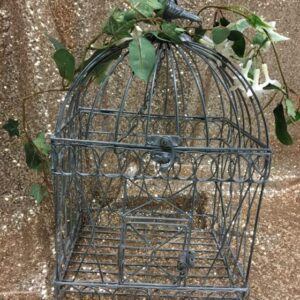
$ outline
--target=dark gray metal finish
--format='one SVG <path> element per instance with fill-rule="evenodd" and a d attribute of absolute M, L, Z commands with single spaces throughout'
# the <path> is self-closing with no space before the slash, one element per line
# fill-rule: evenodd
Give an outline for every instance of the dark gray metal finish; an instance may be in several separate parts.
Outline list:
<path fill-rule="evenodd" d="M 179 158 L 179 157 L 176 153 L 175 147 L 178 147 L 181 143 L 182 142 L 180 137 L 176 136 L 149 136 L 148 139 L 147 144 L 156 147 L 160 148 L 160 150 L 158 151 L 153 152 L 152 159 L 157 163 L 160 165 L 160 171 L 164 172 L 165 171 L 169 170 Z"/>
<path fill-rule="evenodd" d="M 193 22 L 200 22 L 201 20 L 201 18 L 199 16 L 195 15 L 190 12 L 185 10 L 179 6 L 177 5 L 177 1 L 171 0 L 167 0 L 167 2 L 163 17 L 167 20 L 178 19 L 182 19 L 189 20 Z"/>
<path fill-rule="evenodd" d="M 213 50 L 192 42 L 186 42 L 181 45 L 154 41 L 157 58 L 153 73 L 146 84 L 133 75 L 128 63 L 128 53 L 127 44 L 107 50 L 96 56 L 75 80 L 61 108 L 52 142 L 54 197 L 56 208 L 56 297 L 62 299 L 232 299 L 245 299 L 248 293 L 248 282 L 260 208 L 264 187 L 269 174 L 271 157 L 267 127 L 259 101 L 255 96 L 249 99 L 243 91 L 252 88 L 232 64 Z M 94 68 L 117 53 L 121 54 L 109 68 L 107 78 L 99 85 L 94 79 Z"/>

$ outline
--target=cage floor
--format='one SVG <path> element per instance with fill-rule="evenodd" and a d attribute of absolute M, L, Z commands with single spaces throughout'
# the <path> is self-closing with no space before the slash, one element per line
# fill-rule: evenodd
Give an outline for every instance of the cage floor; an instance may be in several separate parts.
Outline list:
<path fill-rule="evenodd" d="M 195 253 L 195 262 L 184 277 L 179 277 L 178 260 L 183 251 L 187 236 L 185 231 L 177 224 L 173 226 L 172 224 L 151 226 L 140 223 L 134 227 L 131 223 L 122 242 L 121 226 L 93 226 L 85 225 L 80 229 L 78 238 L 69 261 L 64 280 L 66 292 L 79 293 L 82 298 L 85 294 L 110 295 L 112 290 L 121 290 L 127 288 L 126 292 L 120 292 L 121 298 L 128 293 L 132 296 L 123 299 L 144 299 L 144 294 L 137 294 L 140 298 L 134 298 L 129 289 L 155 291 L 165 291 L 165 296 L 152 297 L 149 299 L 168 299 L 170 295 L 167 290 L 189 293 L 189 299 L 242 299 L 231 296 L 240 290 L 232 285 L 232 283 L 225 259 L 221 256 L 213 233 L 207 230 L 194 230 L 190 237 L 190 250 Z M 201 291 L 205 297 L 191 297 L 193 291 Z M 171 299 L 178 299 L 174 294 Z M 124 245 L 120 249 L 120 244 Z"/>

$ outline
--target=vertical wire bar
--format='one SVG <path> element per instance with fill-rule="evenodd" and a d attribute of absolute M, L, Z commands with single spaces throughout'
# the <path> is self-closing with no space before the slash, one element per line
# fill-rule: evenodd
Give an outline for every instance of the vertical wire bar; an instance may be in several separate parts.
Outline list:
<path fill-rule="evenodd" d="M 244 255 L 244 259 L 248 259 L 248 265 L 244 261 L 244 265 L 247 269 L 247 276 L 249 277 L 257 224 L 264 186 L 264 180 L 268 176 L 269 166 L 266 158 L 265 168 L 263 173 L 258 171 L 261 175 L 260 179 L 252 178 L 247 184 L 245 179 L 241 178 L 241 158 L 239 155 L 232 163 L 229 152 L 224 155 L 219 153 L 214 163 L 217 169 L 213 177 L 208 179 L 214 181 L 215 185 L 215 201 L 214 205 L 217 205 L 217 195 L 219 199 L 220 208 L 215 206 L 213 215 L 223 208 L 222 216 L 220 216 L 220 228 L 221 234 L 218 244 L 219 244 L 217 256 L 210 267 L 212 269 L 218 256 L 221 255 L 227 265 L 231 254 L 232 260 L 236 263 L 232 266 L 227 266 L 226 270 L 230 281 L 232 278 L 231 274 L 237 267 L 240 255 Z M 263 137 L 263 126 L 266 124 L 264 117 L 259 114 L 260 108 L 260 104 L 255 102 L 255 96 L 249 100 L 249 106 L 240 91 L 232 92 L 228 98 L 232 83 L 231 74 L 217 64 L 216 61 L 224 63 L 227 67 L 226 60 L 223 61 L 220 57 L 211 51 L 197 46 L 194 50 L 194 53 L 204 60 L 206 64 L 210 66 L 219 94 L 223 87 L 228 99 L 231 110 L 229 120 L 234 123 L 235 116 L 238 116 L 236 127 L 229 128 L 227 134 L 227 139 L 230 143 L 222 142 L 225 122 L 222 122 L 220 143 L 220 147 L 227 145 L 237 148 L 237 152 L 241 146 L 246 146 L 248 142 L 247 137 L 244 133 L 244 130 L 252 136 L 254 129 L 252 122 L 249 108 L 253 105 L 254 115 L 254 120 L 259 123 L 257 130 L 259 140 Z M 169 79 L 168 73 L 170 68 L 173 75 L 173 87 L 175 90 L 175 96 L 176 132 L 182 134 L 180 124 L 181 121 L 178 97 L 178 89 L 183 89 L 182 84 L 179 88 L 177 84 L 177 80 L 181 81 L 179 63 L 172 47 L 170 48 L 167 57 L 167 65 L 170 61 L 171 66 L 167 66 L 167 79 Z M 150 88 L 146 95 L 145 100 L 149 101 L 146 129 L 144 132 L 146 137 L 148 136 L 150 123 L 152 116 L 151 105 L 153 105 L 153 99 L 157 85 L 155 78 L 157 79 L 162 58 L 159 56 L 155 72 L 152 78 L 148 83 Z M 92 212 L 86 198 L 87 192 L 84 187 L 83 173 L 77 172 L 76 177 L 73 173 L 73 180 L 75 180 L 75 193 L 84 199 L 77 201 L 84 205 L 90 221 L 94 221 L 94 208 Z M 68 118 L 67 114 L 74 114 L 76 109 L 79 105 L 79 101 L 88 96 L 88 86 L 84 91 L 73 88 L 73 94 L 68 95 L 66 105 L 70 105 L 67 113 L 65 110 L 61 120 L 66 121 L 62 118 Z M 249 246 L 249 256 L 248 253 L 248 241 L 245 233 L 251 220 L 253 207 L 257 196 L 255 195 L 260 192 L 258 207 L 256 211 L 254 231 L 252 242 Z M 186 55 L 186 61 L 182 54 L 187 55 L 180 46 L 175 46 L 178 51 L 189 69 L 192 76 L 196 77 L 200 82 L 204 93 L 200 71 L 194 58 L 192 58 L 193 66 L 189 65 L 190 61 Z M 123 114 L 126 100 L 124 95 L 129 92 L 130 87 L 126 88 L 119 108 L 116 126 L 115 137 L 118 135 L 122 112 Z M 226 200 L 222 198 L 224 193 L 222 180 L 224 180 L 226 175 L 227 167 L 231 168 L 229 183 L 229 200 L 225 204 Z M 85 128 L 79 115 L 79 123 L 75 123 L 71 127 L 66 129 L 66 138 L 69 134 L 74 139 L 74 133 L 80 132 Z M 101 296 L 93 285 L 78 289 L 80 298 L 85 298 L 87 293 L 90 293 Z M 247 201 L 247 216 L 246 225 L 241 236 L 239 236 L 241 214 L 245 205 L 245 201 Z M 152 193 L 148 189 L 145 176 L 142 177 L 142 186 L 139 192 L 139 196 L 144 189 L 150 198 Z M 233 297 L 233 293 L 240 299 L 244 298 L 240 292 L 234 292 L 217 294 L 224 299 L 228 296 Z M 175 196 L 176 192 L 171 187 L 171 174 L 167 174 L 169 192 L 167 192 L 167 185 L 164 193 L 170 193 Z M 93 155 L 98 173 L 94 174 L 98 179 L 100 166 L 97 158 L 99 158 L 97 154 L 93 152 Z M 67 228 L 67 239 L 73 239 L 73 222 L 71 228 Z M 225 115 L 225 111 L 224 102 L 227 100 L 223 96 L 220 100 L 223 112 L 223 120 Z M 196 180 L 193 180 L 194 185 L 192 201 L 194 207 L 195 203 Z M 97 253 L 94 241 L 93 233 L 96 228 L 92 223 L 92 245 Z M 79 160 L 77 166 L 79 168 L 83 153 L 82 151 L 76 155 Z M 140 294 L 138 290 L 134 290 L 131 295 L 135 298 L 139 298 Z M 182 246 L 187 245 L 188 250 L 190 246 L 191 240 L 185 240 Z M 240 195 L 237 208 L 235 202 L 236 192 Z M 228 69 L 235 74 L 239 74 L 231 65 Z M 82 78 L 81 84 L 90 76 L 86 73 Z M 123 292 L 115 290 L 114 297 L 118 297 Z M 254 194 L 250 191 L 254 183 L 256 183 L 256 188 Z M 253 139 L 250 147 L 255 147 L 258 143 Z M 207 131 L 206 141 L 208 145 L 211 140 Z M 100 217 L 101 209 L 96 210 L 96 218 Z M 101 274 L 101 265 L 96 256 L 98 266 Z M 268 148 L 268 133 L 266 130 L 265 134 Z M 66 240 L 64 242 L 62 251 L 66 250 Z M 249 126 L 247 129 L 247 123 L 244 119 L 248 117 Z M 68 218 L 70 210 L 68 210 L 64 218 Z M 87 126 L 91 126 L 91 119 L 89 119 Z M 93 113 L 95 106 L 91 109 L 90 116 Z M 248 277 L 245 279 L 245 286 L 247 285 Z M 168 91 L 166 90 L 166 96 L 169 102 L 168 95 Z M 76 163 L 72 158 L 70 164 Z M 187 279 L 186 274 L 184 285 L 186 285 Z M 212 63 L 216 63 L 217 67 L 213 67 Z M 250 176 L 253 176 L 254 170 L 252 170 Z M 233 188 L 238 184 L 238 190 Z M 168 111 L 165 105 L 164 112 Z M 206 113 L 205 115 L 206 121 L 208 122 Z M 232 281 L 231 282 L 232 288 L 234 288 Z M 56 128 L 61 128 L 58 124 Z M 214 297 L 214 292 L 210 295 Z M 204 104 L 206 107 L 206 98 Z M 208 131 L 208 123 L 206 128 Z M 236 172 L 238 177 L 236 180 Z M 260 191 L 261 183 L 263 183 Z M 136 212 L 144 210 L 140 209 Z M 193 220 L 193 212 L 191 217 Z M 245 86 L 248 85 L 244 82 Z M 262 124 L 261 120 L 265 123 Z"/>
<path fill-rule="evenodd" d="M 121 101 L 120 107 L 119 107 L 116 119 L 115 126 L 114 141 L 118 141 L 119 130 L 120 122 L 121 117 L 124 111 L 125 105 L 125 103 L 128 97 L 129 92 L 133 79 L 133 74 L 132 72 L 127 82 L 125 90 L 122 98 Z"/>
<path fill-rule="evenodd" d="M 78 268 L 76 272 L 76 277 L 85 259 L 88 254 L 88 251 L 90 247 L 94 249 L 94 254 L 97 265 L 101 278 L 102 282 L 104 282 L 104 278 L 103 273 L 101 268 L 101 264 L 98 258 L 97 254 L 97 250 L 95 246 L 95 237 L 96 231 L 95 233 L 96 226 L 91 213 L 89 205 L 88 205 L 84 190 L 82 189 L 83 185 L 79 182 L 78 181 L 78 176 L 80 175 L 75 175 L 76 188 L 78 195 L 80 195 L 83 200 L 82 200 L 84 208 L 85 208 L 88 215 L 88 222 L 90 223 L 91 227 L 91 238 L 89 242 L 89 244 L 85 252 L 82 256 L 82 258 Z"/>
<path fill-rule="evenodd" d="M 249 90 L 252 91 L 253 96 L 249 97 L 249 103 L 251 103 L 253 109 L 254 115 L 254 117 L 252 114 L 250 119 L 252 123 L 252 119 L 256 120 L 257 135 L 257 139 L 261 141 L 261 125 L 260 118 L 259 118 L 263 113 L 259 100 L 252 89 L 250 85 L 246 80 L 232 64 L 227 64 L 228 69 L 232 72 L 234 76 L 240 78 L 240 82 L 243 86 L 245 90 Z M 262 118 L 265 130 L 265 133 L 267 133 L 267 128 L 266 122 L 265 118 Z M 269 144 L 269 139 L 268 134 L 266 134 L 266 141 L 267 147 Z M 252 130 L 252 125 L 251 128 Z"/>
<path fill-rule="evenodd" d="M 73 97 L 73 93 L 84 84 L 84 83 L 91 74 L 92 71 L 97 64 L 98 63 L 108 58 L 116 53 L 126 47 L 126 43 L 117 48 L 112 48 L 107 50 L 100 54 L 88 64 L 85 68 L 75 79 L 70 87 L 70 88 L 63 103 L 60 107 L 57 120 L 55 131 L 55 135 L 59 134 L 61 128 L 62 128 L 65 115 L 65 111 L 67 106 L 72 104 L 70 103 L 74 101 Z"/>
<path fill-rule="evenodd" d="M 156 60 L 153 72 L 149 81 L 150 90 L 149 91 L 149 99 L 147 119 L 145 131 L 145 143 L 148 141 L 149 131 L 151 119 L 152 105 L 155 91 L 156 85 L 157 84 L 156 81 L 158 76 L 159 66 L 161 63 L 161 55 L 163 51 L 160 47 L 157 51 L 156 58 Z"/>
<path fill-rule="evenodd" d="M 182 110 L 185 114 L 187 111 L 187 109 L 184 94 L 184 89 L 182 77 L 180 69 L 180 65 L 178 59 L 176 58 L 176 54 L 174 52 L 172 47 L 171 49 L 175 63 L 176 70 L 178 75 L 179 87 L 179 91 L 181 94 L 182 95 L 178 95 L 178 99 L 180 96 L 181 100 L 183 109 Z M 180 105 L 180 101 L 178 101 L 178 108 Z M 178 115 L 180 116 L 180 114 L 178 111 Z M 183 116 L 185 116 L 184 113 Z M 178 110 L 179 112 L 179 109 Z"/>
<path fill-rule="evenodd" d="M 232 109 L 233 110 L 236 122 L 239 135 L 239 146 L 241 143 L 240 138 L 242 134 L 241 135 L 238 117 L 238 113 L 236 109 L 236 106 L 233 100 L 235 100 L 231 97 L 231 93 L 229 91 L 230 86 L 227 81 L 226 76 L 224 76 L 223 61 L 222 61 L 220 56 L 216 55 L 216 53 L 213 53 L 215 57 L 218 60 L 214 63 L 216 64 L 214 69 L 213 67 L 212 70 L 218 79 L 219 83 L 222 85 L 230 103 L 230 109 Z M 194 52 L 197 52 L 199 56 L 203 59 L 209 64 L 212 61 L 205 56 L 205 52 L 203 53 L 196 50 L 197 48 L 199 51 L 199 46 L 194 44 L 188 45 L 186 44 L 187 47 Z M 221 62 L 221 67 L 217 64 L 219 63 L 220 64 Z M 219 71 L 217 73 L 215 69 L 215 68 Z"/>
<path fill-rule="evenodd" d="M 122 220 L 120 236 L 119 248 L 118 255 L 118 259 L 119 279 L 119 284 L 123 283 L 125 278 L 124 272 L 125 264 L 125 252 L 126 248 L 125 247 L 127 231 L 127 227 L 126 220 L 125 216 L 128 202 L 128 198 L 127 179 L 123 177 L 123 185 L 124 191 L 123 195 L 121 220 Z"/>
<path fill-rule="evenodd" d="M 206 147 L 209 147 L 209 133 L 208 116 L 206 108 L 206 99 L 202 82 L 202 79 L 200 73 L 195 72 L 194 67 L 195 67 L 197 71 L 197 65 L 192 65 L 189 61 L 186 54 L 185 53 L 180 47 L 176 47 L 176 48 L 181 55 L 186 64 L 191 72 L 196 84 L 200 98 L 200 102 L 202 107 L 204 120 L 205 124 L 205 132 L 206 138 L 205 136 L 206 143 Z M 188 51 L 187 54 L 189 54 Z"/>
<path fill-rule="evenodd" d="M 107 73 L 107 75 L 103 82 L 101 82 L 100 87 L 99 87 L 95 96 L 94 99 L 89 115 L 87 123 L 88 124 L 86 128 L 85 138 L 87 139 L 88 137 L 89 132 L 91 124 L 92 118 L 94 117 L 94 113 L 93 112 L 96 106 L 97 102 L 99 102 L 99 107 L 101 107 L 101 103 L 103 99 L 103 95 L 108 85 L 110 78 L 120 64 L 125 58 L 128 54 L 128 52 L 122 54 L 111 67 Z"/>
<path fill-rule="evenodd" d="M 57 263 L 61 261 L 61 256 L 65 257 L 65 253 L 61 253 L 62 249 L 61 242 L 62 244 L 61 237 L 61 216 L 60 218 L 62 207 L 62 195 L 58 195 L 60 194 L 58 189 L 59 185 L 58 175 L 53 175 L 54 196 L 55 202 L 54 200 L 55 212 L 55 234 L 56 232 L 55 238 L 56 242 L 55 243 L 55 253 L 56 259 L 55 276 L 55 280 L 62 280 L 61 264 Z M 52 172 L 57 172 L 59 161 L 58 146 L 53 140 L 51 144 L 51 148 L 52 156 L 51 154 L 52 164 Z M 60 192 L 62 193 L 62 188 Z M 61 183 L 63 182 L 62 180 Z"/>
<path fill-rule="evenodd" d="M 169 47 L 169 45 L 166 45 L 164 48 L 164 55 L 166 59 L 166 75 L 165 73 L 166 78 L 165 89 L 165 97 L 164 104 L 163 115 L 165 116 L 167 115 L 167 111 L 169 100 L 169 91 L 170 85 L 169 80 L 170 82 L 169 73 L 169 69 L 170 71 L 169 64 L 169 56 L 167 55 L 167 51 L 166 47 Z"/>
<path fill-rule="evenodd" d="M 171 64 L 171 68 L 173 83 L 173 90 L 175 97 L 175 99 L 173 99 L 174 103 L 175 111 L 175 115 L 176 125 L 175 123 L 176 128 L 176 132 L 178 136 L 182 135 L 180 134 L 179 117 L 179 109 L 178 102 L 179 102 L 178 98 L 178 94 L 177 79 L 175 69 L 177 69 L 176 66 L 176 61 L 174 57 L 175 56 L 172 48 L 168 50 L 169 53 L 168 57 L 170 57 Z"/>
<path fill-rule="evenodd" d="M 209 275 L 216 261 L 224 247 L 227 240 L 227 235 L 229 232 L 232 226 L 232 222 L 236 220 L 237 216 L 239 215 L 243 204 L 245 200 L 245 197 L 243 197 L 243 198 L 240 202 L 238 207 L 237 208 L 231 221 L 229 225 L 228 223 L 228 229 L 227 227 L 225 233 L 221 234 L 223 235 L 223 239 L 220 246 L 216 256 L 211 266 L 210 267 L 208 273 L 207 271 L 207 276 Z M 250 186 L 249 184 L 248 189 L 250 189 L 251 185 Z"/>

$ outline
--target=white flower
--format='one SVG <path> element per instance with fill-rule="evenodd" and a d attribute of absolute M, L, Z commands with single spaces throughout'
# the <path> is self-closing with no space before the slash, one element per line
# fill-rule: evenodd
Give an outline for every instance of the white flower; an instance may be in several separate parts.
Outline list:
<path fill-rule="evenodd" d="M 262 95 L 265 91 L 263 88 L 264 88 L 264 86 L 263 84 L 259 84 L 260 74 L 260 69 L 255 69 L 254 72 L 254 76 L 252 86 L 252 91 L 250 88 L 247 92 L 247 96 L 250 97 L 254 96 L 253 95 L 253 91 L 255 93 L 257 97 L 261 97 Z"/>
<path fill-rule="evenodd" d="M 251 26 L 248 21 L 244 18 L 242 19 L 241 19 L 234 23 L 234 22 L 231 23 L 226 27 L 231 30 L 236 30 L 242 32 L 243 32 Z"/>
<path fill-rule="evenodd" d="M 241 72 L 244 77 L 246 78 L 249 83 L 252 79 L 249 78 L 248 75 L 251 68 L 253 62 L 251 58 L 250 61 L 249 59 L 245 67 L 246 68 L 242 68 Z"/>
<path fill-rule="evenodd" d="M 280 34 L 275 31 L 276 29 L 276 22 L 274 21 L 266 23 L 271 27 L 265 29 L 268 33 L 270 37 L 273 42 L 278 42 L 285 41 L 289 40 L 289 38 L 284 36 Z"/>
<path fill-rule="evenodd" d="M 252 82 L 252 79 L 248 77 L 249 72 L 253 62 L 250 58 L 247 63 L 245 67 L 243 69 L 243 64 L 240 64 L 241 69 L 240 71 L 243 77 L 250 83 Z M 234 77 L 234 83 L 232 87 L 231 86 L 230 91 L 234 91 L 238 89 L 240 89 L 243 91 L 245 91 L 245 89 L 241 81 L 244 78 Z"/>
<path fill-rule="evenodd" d="M 214 43 L 213 42 L 208 36 L 204 35 L 199 41 L 200 43 L 210 48 L 213 48 L 214 47 Z"/>
<path fill-rule="evenodd" d="M 236 56 L 232 48 L 232 46 L 234 42 L 227 40 L 226 40 L 219 44 L 215 44 L 212 39 L 205 35 L 198 41 L 202 44 L 210 48 L 214 48 L 216 51 L 224 56 L 229 59 L 236 58 Z"/>
<path fill-rule="evenodd" d="M 268 68 L 267 64 L 262 64 L 261 68 L 265 78 L 265 81 L 262 83 L 261 84 L 259 83 L 260 79 L 260 69 L 255 69 L 254 73 L 254 77 L 252 85 L 252 89 L 257 96 L 260 97 L 264 94 L 266 94 L 270 92 L 270 90 L 266 90 L 265 87 L 269 86 L 267 85 L 272 85 L 277 87 L 280 88 L 281 86 L 280 82 L 277 80 L 272 80 L 269 75 Z M 249 89 L 247 92 L 247 96 L 249 97 L 253 96 L 253 94 L 251 90 Z"/>
<path fill-rule="evenodd" d="M 236 56 L 232 47 L 234 43 L 235 42 L 231 41 L 226 40 L 221 43 L 216 45 L 215 46 L 216 51 L 224 56 L 229 59 L 235 58 Z"/>
<path fill-rule="evenodd" d="M 273 85 L 279 88 L 281 88 L 281 85 L 279 81 L 277 80 L 271 80 L 269 75 L 268 68 L 267 64 L 262 64 L 262 70 L 265 78 L 265 82 L 262 84 L 264 88 L 265 87 L 269 85 Z"/>

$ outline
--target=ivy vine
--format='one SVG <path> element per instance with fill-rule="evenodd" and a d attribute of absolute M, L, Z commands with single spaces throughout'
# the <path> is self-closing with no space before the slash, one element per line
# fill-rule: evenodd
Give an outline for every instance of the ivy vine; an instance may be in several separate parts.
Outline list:
<path fill-rule="evenodd" d="M 3 125 L 3 129 L 7 131 L 10 137 L 19 137 L 23 138 L 26 163 L 29 168 L 42 174 L 41 182 L 32 184 L 31 193 L 38 204 L 51 194 L 50 165 L 50 148 L 43 131 L 32 137 L 28 128 L 26 118 L 26 101 L 43 93 L 67 91 L 70 84 L 78 73 L 97 55 L 106 49 L 115 45 L 119 45 L 125 41 L 129 42 L 129 63 L 134 75 L 142 80 L 147 81 L 152 72 L 155 62 L 155 49 L 151 41 L 153 37 L 165 42 L 181 44 L 183 40 L 183 35 L 187 35 L 194 41 L 214 49 L 235 62 L 258 95 L 273 93 L 270 97 L 270 101 L 264 105 L 264 109 L 275 101 L 274 115 L 276 131 L 276 135 L 279 141 L 286 145 L 290 145 L 294 142 L 288 131 L 289 126 L 300 121 L 300 99 L 299 94 L 289 87 L 282 68 L 275 44 L 289 39 L 276 32 L 274 22 L 268 22 L 242 6 L 230 5 L 223 6 L 215 5 L 204 6 L 199 10 L 198 15 L 209 9 L 215 12 L 213 23 L 210 28 L 204 28 L 201 22 L 188 25 L 184 22 L 176 20 L 167 20 L 163 17 L 168 0 L 129 0 L 129 9 L 116 9 L 111 13 L 102 30 L 86 47 L 84 56 L 80 62 L 76 62 L 75 57 L 60 41 L 48 35 L 49 40 L 54 48 L 53 59 L 63 80 L 62 88 L 58 88 L 36 93 L 22 99 L 23 103 L 23 113 L 21 125 L 18 120 L 10 119 Z M 121 51 L 95 68 L 94 73 L 97 82 L 101 83 L 107 76 L 107 71 L 112 63 L 121 55 Z M 273 51 L 281 79 L 277 80 L 271 80 L 263 58 Z M 104 34 L 106 42 L 99 48 L 93 46 Z M 260 83 L 260 71 L 264 72 L 266 82 Z M 240 20 L 234 21 L 229 20 L 232 14 L 239 16 Z M 242 89 L 241 85 L 236 87 Z M 247 95 L 251 97 L 251 93 Z"/>

